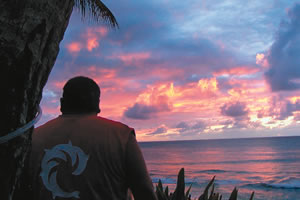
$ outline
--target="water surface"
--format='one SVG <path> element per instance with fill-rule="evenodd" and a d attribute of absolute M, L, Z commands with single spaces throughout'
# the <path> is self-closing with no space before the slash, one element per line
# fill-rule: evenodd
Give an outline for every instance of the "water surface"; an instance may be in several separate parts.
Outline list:
<path fill-rule="evenodd" d="M 249 199 L 252 191 L 255 191 L 255 200 L 262 200 L 268 199 L 277 200 L 300 200 L 300 137 L 278 137 L 274 138 L 259 138 L 237 139 L 208 140 L 188 141 L 156 142 L 148 142 L 140 143 L 147 165 L 149 171 L 154 183 L 161 179 L 164 185 L 168 185 L 172 190 L 175 186 L 178 172 L 183 166 L 185 169 L 187 186 L 193 183 L 192 190 L 193 197 L 198 197 L 212 177 L 216 174 L 216 190 L 223 194 L 224 199 L 228 199 L 230 193 L 235 186 L 239 189 L 239 199 Z"/>

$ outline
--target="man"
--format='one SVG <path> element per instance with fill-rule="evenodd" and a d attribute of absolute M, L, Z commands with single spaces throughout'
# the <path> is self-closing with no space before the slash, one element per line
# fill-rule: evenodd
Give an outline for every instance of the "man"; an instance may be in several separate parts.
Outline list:
<path fill-rule="evenodd" d="M 156 198 L 151 180 L 147 171 L 143 156 L 135 138 L 135 133 L 133 129 L 121 123 L 113 121 L 97 116 L 100 111 L 99 106 L 100 90 L 97 84 L 92 80 L 86 77 L 76 77 L 69 80 L 63 88 L 63 96 L 61 99 L 61 109 L 62 115 L 35 129 L 33 136 L 31 160 L 30 161 L 33 174 L 33 188 L 34 200 L 67 199 L 96 200 L 121 200 L 126 199 L 128 188 L 132 191 L 135 200 L 155 200 Z"/>

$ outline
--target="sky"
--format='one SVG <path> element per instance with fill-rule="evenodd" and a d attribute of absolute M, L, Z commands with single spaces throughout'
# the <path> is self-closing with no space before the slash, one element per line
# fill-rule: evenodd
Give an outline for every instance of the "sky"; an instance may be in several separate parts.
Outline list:
<path fill-rule="evenodd" d="M 101 89 L 100 107 L 101 111 L 100 116 L 121 122 L 135 128 L 138 141 L 194 140 L 199 139 L 287 136 L 300 135 L 300 0 L 253 0 L 249 1 L 239 0 L 188 0 L 184 1 L 174 0 L 110 0 L 103 1 L 114 14 L 120 26 L 120 29 L 112 29 L 104 23 L 96 23 L 82 18 L 79 12 L 75 9 L 71 17 L 70 22 L 60 46 L 60 52 L 43 92 L 42 104 L 43 116 L 38 126 L 60 115 L 60 98 L 62 94 L 62 88 L 68 79 L 77 76 L 86 76 L 95 80 Z"/>

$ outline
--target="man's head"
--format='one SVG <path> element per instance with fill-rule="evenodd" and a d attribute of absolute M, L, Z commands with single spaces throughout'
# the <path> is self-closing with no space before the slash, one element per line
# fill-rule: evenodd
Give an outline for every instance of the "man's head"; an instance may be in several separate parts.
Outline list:
<path fill-rule="evenodd" d="M 63 89 L 63 96 L 61 99 L 61 112 L 64 114 L 70 114 L 91 113 L 99 113 L 100 111 L 99 107 L 100 89 L 98 85 L 91 79 L 86 77 L 80 76 L 71 79 L 66 83 Z"/>

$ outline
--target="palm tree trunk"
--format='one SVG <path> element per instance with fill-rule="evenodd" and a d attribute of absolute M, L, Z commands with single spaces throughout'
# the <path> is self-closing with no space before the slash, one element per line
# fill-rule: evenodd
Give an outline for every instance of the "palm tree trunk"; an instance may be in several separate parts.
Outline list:
<path fill-rule="evenodd" d="M 74 3 L 74 0 L 0 0 L 0 84 L 1 100 L 0 109 L 1 113 L 0 118 L 0 136 L 5 135 L 33 119 L 35 115 L 42 96 L 42 90 L 46 82 L 57 57 L 59 49 L 59 44 L 62 39 L 70 18 Z M 0 145 L 0 200 L 12 200 L 15 192 L 19 186 L 19 181 L 26 158 L 30 150 L 32 129 L 21 136 Z"/>

